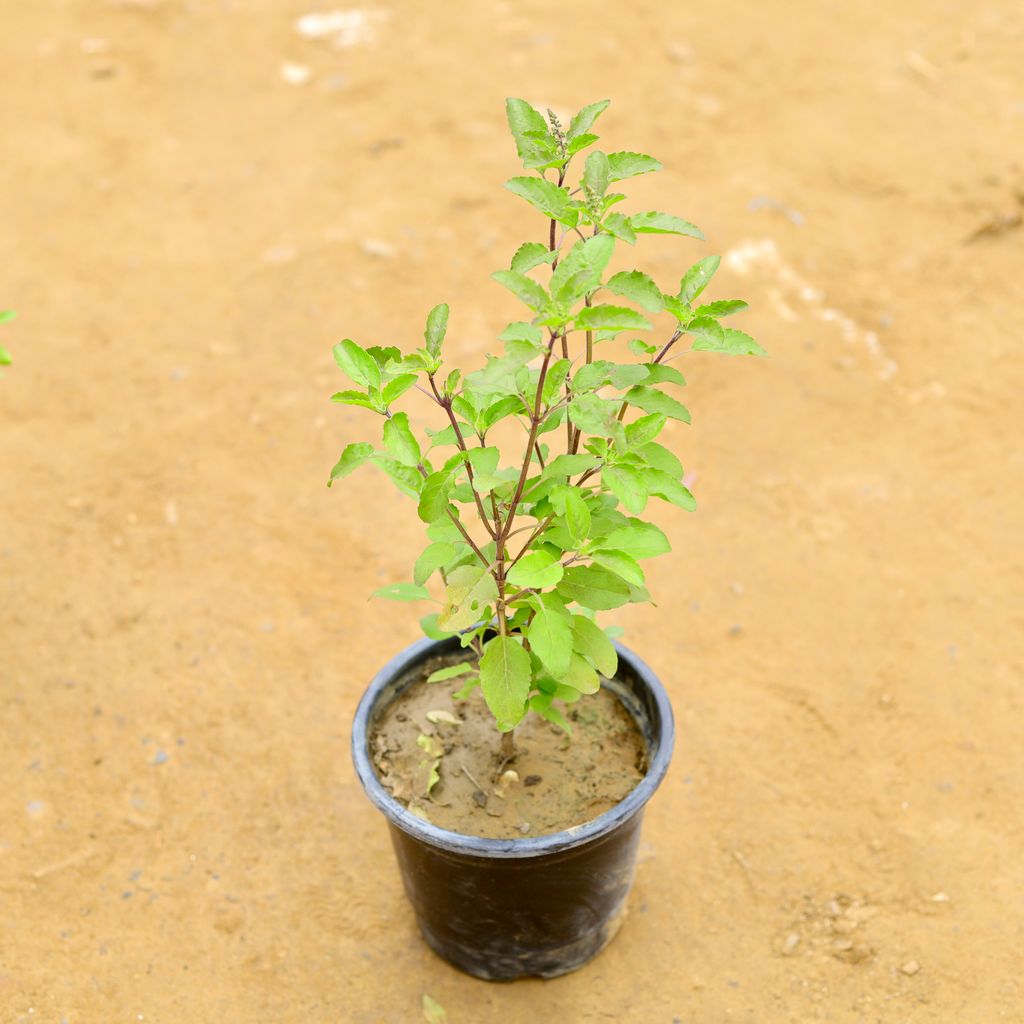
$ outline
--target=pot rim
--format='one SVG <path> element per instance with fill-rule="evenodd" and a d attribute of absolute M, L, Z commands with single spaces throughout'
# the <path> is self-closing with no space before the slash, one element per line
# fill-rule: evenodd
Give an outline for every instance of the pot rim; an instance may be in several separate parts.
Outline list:
<path fill-rule="evenodd" d="M 630 649 L 616 642 L 615 647 L 620 659 L 649 691 L 660 721 L 650 724 L 656 739 L 646 775 L 626 797 L 612 808 L 586 823 L 542 836 L 507 839 L 486 838 L 450 831 L 423 820 L 401 805 L 380 782 L 373 767 L 369 753 L 369 729 L 373 712 L 386 686 L 433 653 L 439 653 L 450 644 L 457 646 L 457 638 L 438 641 L 426 638 L 413 643 L 389 661 L 371 680 L 358 705 L 353 724 L 351 741 L 353 761 L 359 779 L 369 798 L 391 824 L 432 847 L 463 855 L 500 859 L 517 859 L 545 856 L 573 848 L 603 837 L 642 810 L 664 778 L 673 753 L 674 739 L 674 717 L 666 691 L 653 670 Z"/>

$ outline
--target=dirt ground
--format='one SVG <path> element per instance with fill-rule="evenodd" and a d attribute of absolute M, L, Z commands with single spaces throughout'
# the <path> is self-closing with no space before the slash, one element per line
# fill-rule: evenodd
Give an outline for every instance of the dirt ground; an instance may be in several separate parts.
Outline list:
<path fill-rule="evenodd" d="M 301 15 L 335 8 L 307 0 L 0 0 L 0 306 L 20 310 L 0 339 L 16 361 L 0 382 L 0 699 L 0 1019 L 17 1023 L 419 1022 L 423 992 L 445 1006 L 450 1024 L 531 1022 L 965 1024 L 1024 1021 L 1024 778 L 1020 534 L 1024 303 L 1024 12 L 1017 2 L 765 3 L 396 2 L 364 8 L 325 37 Z M 693 426 L 674 428 L 700 504 L 697 514 L 658 512 L 676 550 L 648 573 L 658 604 L 615 614 L 672 692 L 680 727 L 675 764 L 649 809 L 630 916 L 615 943 L 585 971 L 556 981 L 494 986 L 459 975 L 426 950 L 404 900 L 383 822 L 356 784 L 347 749 L 351 712 L 371 673 L 419 632 L 410 606 L 366 601 L 372 587 L 407 577 L 421 534 L 411 510 L 372 469 L 329 492 L 325 476 L 343 446 L 372 429 L 361 413 L 326 401 L 339 385 L 329 346 L 342 337 L 411 345 L 435 301 L 451 302 L 453 352 L 477 360 L 517 306 L 488 276 L 522 239 L 525 208 L 499 186 L 518 169 L 501 109 L 508 93 L 565 111 L 609 95 L 604 142 L 655 153 L 668 170 L 631 184 L 636 208 L 669 209 L 703 226 L 709 242 L 653 238 L 643 264 L 666 284 L 698 256 L 724 253 L 717 295 L 750 299 L 742 325 L 771 350 L 771 360 L 686 357 Z"/>

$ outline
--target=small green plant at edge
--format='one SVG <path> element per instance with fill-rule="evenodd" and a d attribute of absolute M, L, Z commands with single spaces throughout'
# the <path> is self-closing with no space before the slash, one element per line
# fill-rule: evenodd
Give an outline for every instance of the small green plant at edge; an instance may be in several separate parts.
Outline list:
<path fill-rule="evenodd" d="M 511 178 L 504 186 L 547 220 L 545 241 L 524 241 L 507 267 L 490 275 L 523 302 L 529 312 L 500 332 L 503 351 L 472 372 L 441 367 L 450 308 L 437 304 L 426 317 L 425 344 L 413 352 L 345 340 L 334 347 L 334 359 L 356 387 L 332 395 L 335 402 L 366 408 L 383 418 L 383 448 L 369 442 L 349 443 L 331 472 L 329 486 L 368 461 L 383 470 L 401 492 L 415 501 L 429 542 L 415 562 L 411 581 L 384 586 L 376 595 L 402 601 L 434 599 L 426 585 L 436 575 L 443 586 L 440 611 L 420 620 L 425 633 L 434 640 L 457 635 L 476 658 L 435 672 L 430 681 L 455 680 L 464 699 L 478 684 L 510 751 L 512 730 L 531 710 L 569 732 L 561 707 L 595 691 L 618 667 L 611 634 L 595 623 L 595 613 L 651 599 L 640 562 L 671 550 L 664 532 L 640 517 L 652 497 L 694 510 L 679 458 L 657 440 L 669 418 L 689 424 L 691 414 L 670 391 L 686 383 L 668 360 L 688 350 L 761 356 L 765 352 L 748 334 L 720 322 L 747 307 L 740 299 L 700 300 L 720 261 L 707 255 L 684 272 L 677 291 L 669 295 L 644 271 L 632 269 L 605 274 L 617 246 L 633 246 L 643 234 L 667 234 L 702 240 L 700 229 L 676 216 L 658 211 L 623 213 L 617 182 L 661 169 L 658 160 L 638 152 L 590 150 L 577 181 L 568 180 L 572 160 L 599 140 L 591 129 L 610 101 L 587 104 L 565 128 L 551 110 L 546 118 L 523 99 L 508 99 L 507 118 L 519 155 L 530 174 Z M 412 392 L 435 405 L 440 424 L 420 439 L 396 404 Z M 672 323 L 668 339 L 656 345 L 633 335 L 653 330 L 648 314 L 662 315 Z M 628 347 L 632 361 L 600 357 L 602 345 L 621 358 Z M 505 421 L 520 425 L 514 434 L 497 426 Z"/>

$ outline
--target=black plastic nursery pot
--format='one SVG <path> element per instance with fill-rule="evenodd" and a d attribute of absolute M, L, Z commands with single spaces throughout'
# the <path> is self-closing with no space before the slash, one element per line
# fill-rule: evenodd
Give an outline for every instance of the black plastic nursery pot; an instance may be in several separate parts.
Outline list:
<path fill-rule="evenodd" d="M 488 839 L 442 829 L 407 811 L 381 784 L 372 765 L 369 742 L 376 715 L 416 679 L 414 671 L 423 661 L 461 651 L 457 638 L 442 641 L 422 640 L 399 654 L 375 676 L 359 704 L 353 725 L 352 746 L 356 771 L 368 796 L 387 818 L 404 885 L 426 941 L 437 954 L 462 970 L 484 980 L 511 980 L 526 976 L 555 977 L 582 967 L 613 938 L 621 924 L 633 876 L 644 808 L 666 773 L 674 745 L 674 721 L 666 693 L 652 670 L 630 650 L 618 644 L 619 668 L 615 680 L 605 682 L 635 719 L 647 745 L 648 773 L 623 801 L 592 821 L 561 832 L 519 839 Z"/>

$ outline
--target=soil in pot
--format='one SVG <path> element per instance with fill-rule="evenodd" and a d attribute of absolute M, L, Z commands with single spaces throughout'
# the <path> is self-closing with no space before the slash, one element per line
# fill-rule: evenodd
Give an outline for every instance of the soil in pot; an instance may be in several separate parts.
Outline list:
<path fill-rule="evenodd" d="M 592 820 L 622 801 L 646 774 L 646 744 L 634 721 L 613 692 L 605 688 L 564 709 L 572 728 L 571 738 L 558 727 L 531 713 L 515 731 L 515 754 L 509 761 L 502 753 L 500 737 L 478 687 L 462 700 L 452 697 L 463 682 L 458 678 L 427 684 L 426 678 L 439 668 L 469 659 L 458 656 L 432 659 L 414 669 L 398 695 L 377 717 L 371 731 L 370 747 L 377 776 L 398 801 L 433 824 L 455 832 L 487 838 L 518 838 L 559 832 Z"/>

